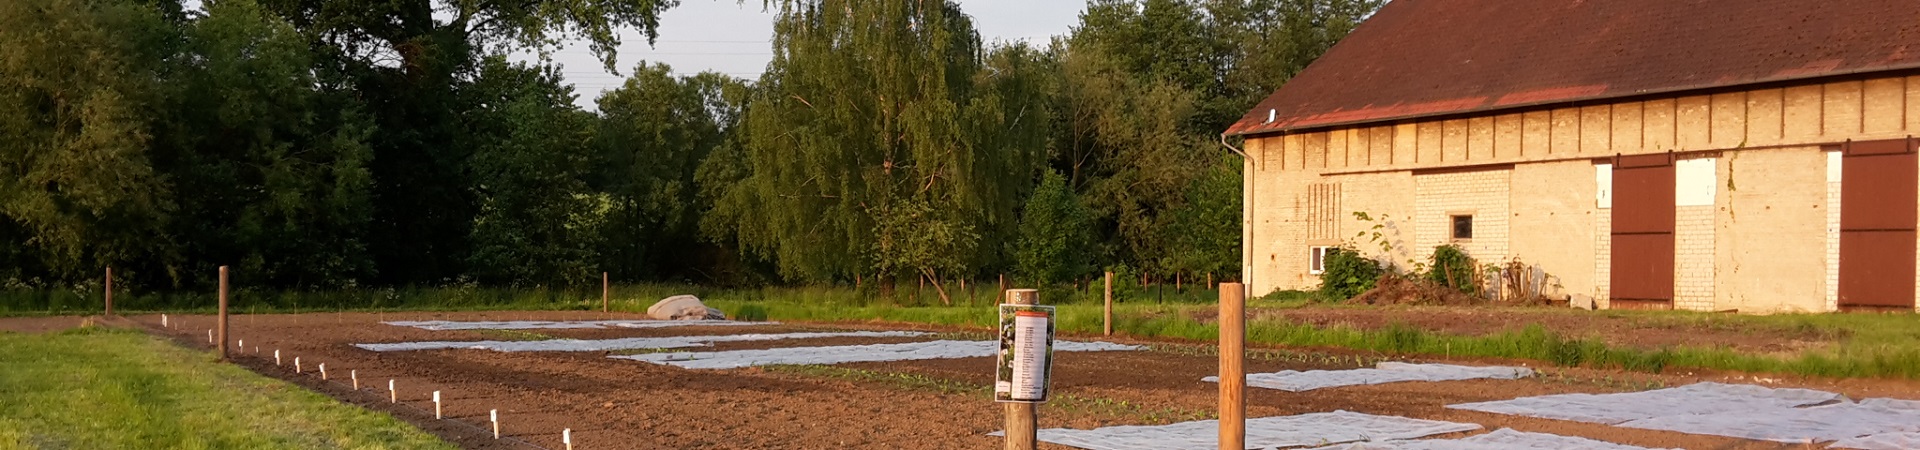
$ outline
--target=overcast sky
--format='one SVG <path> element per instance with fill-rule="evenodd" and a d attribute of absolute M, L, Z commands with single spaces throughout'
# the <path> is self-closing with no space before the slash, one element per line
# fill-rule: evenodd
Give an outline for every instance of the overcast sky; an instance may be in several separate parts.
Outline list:
<path fill-rule="evenodd" d="M 641 61 L 667 63 L 679 74 L 692 74 L 710 70 L 748 79 L 756 78 L 764 69 L 771 56 L 770 41 L 775 13 L 761 9 L 762 0 L 747 0 L 744 4 L 731 0 L 682 0 L 681 5 L 662 14 L 656 45 L 649 47 L 643 37 L 630 32 L 623 35 L 617 66 L 623 75 L 630 75 L 632 67 Z M 1043 46 L 1052 36 L 1065 34 L 1076 22 L 1085 5 L 1084 0 L 958 0 L 964 12 L 973 17 L 974 25 L 986 43 L 1023 40 Z M 568 82 L 575 86 L 579 105 L 592 110 L 601 91 L 619 86 L 624 78 L 606 72 L 583 43 L 575 43 L 552 53 L 553 61 L 561 65 Z M 533 55 L 520 55 L 519 60 L 531 59 Z"/>

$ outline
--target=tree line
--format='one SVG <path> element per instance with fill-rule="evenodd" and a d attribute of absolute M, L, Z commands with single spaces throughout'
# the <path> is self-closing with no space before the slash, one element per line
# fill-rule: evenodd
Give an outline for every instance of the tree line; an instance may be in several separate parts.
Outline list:
<path fill-rule="evenodd" d="M 157 289 L 205 287 L 214 266 L 230 265 L 252 285 L 304 289 L 467 283 L 504 286 L 582 285 L 607 272 L 626 282 L 667 280 L 740 285 L 780 283 L 889 285 L 917 280 L 934 284 L 1011 272 L 1039 284 L 1079 280 L 1103 269 L 1164 276 L 1238 273 L 1241 162 L 1218 142 L 1218 133 L 1378 8 L 1381 0 L 1091 0 L 1076 27 L 1044 44 L 984 42 L 956 1 L 768 0 L 777 15 L 767 71 L 752 81 L 709 72 L 682 77 L 663 64 L 641 62 L 623 71 L 612 54 L 621 29 L 635 29 L 651 40 L 671 0 L 533 0 L 522 2 L 399 0 L 175 0 L 14 0 L 0 3 L 0 243 L 0 287 L 43 288 L 97 283 L 101 267 L 113 266 L 121 283 Z M 583 40 L 624 83 L 583 108 L 551 62 L 510 62 L 510 52 L 548 50 L 566 40 Z"/>

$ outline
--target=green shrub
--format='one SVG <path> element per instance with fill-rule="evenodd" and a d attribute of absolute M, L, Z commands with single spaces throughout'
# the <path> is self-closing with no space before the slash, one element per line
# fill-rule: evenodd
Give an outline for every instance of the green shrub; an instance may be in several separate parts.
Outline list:
<path fill-rule="evenodd" d="M 1372 289 L 1384 271 L 1378 262 L 1361 255 L 1351 248 L 1340 247 L 1329 249 L 1324 257 L 1319 294 L 1322 299 L 1332 301 L 1345 300 Z"/>
<path fill-rule="evenodd" d="M 1462 249 L 1455 245 L 1449 244 L 1436 247 L 1429 264 L 1426 278 L 1431 282 L 1448 287 L 1469 295 L 1478 295 L 1480 291 L 1477 262 Z"/>

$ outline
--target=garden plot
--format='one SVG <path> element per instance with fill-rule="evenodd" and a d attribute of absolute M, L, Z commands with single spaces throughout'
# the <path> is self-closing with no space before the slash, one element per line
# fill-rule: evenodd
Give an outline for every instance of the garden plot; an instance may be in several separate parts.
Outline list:
<path fill-rule="evenodd" d="M 1541 433 L 1522 432 L 1504 428 L 1493 432 L 1459 439 L 1403 440 L 1346 444 L 1321 448 L 1315 450 L 1651 450 L 1643 447 L 1619 444 L 1583 438 Z"/>
<path fill-rule="evenodd" d="M 819 364 L 983 357 L 993 356 L 998 350 L 998 341 L 968 341 L 940 340 L 924 342 L 822 347 L 805 347 L 707 352 L 686 352 L 612 356 L 613 358 L 628 359 L 691 369 L 724 369 L 772 365 Z M 1052 349 L 1059 352 L 1140 350 L 1145 347 L 1101 342 L 1056 341 Z"/>
<path fill-rule="evenodd" d="M 871 338 L 914 337 L 925 336 L 929 333 L 906 331 L 855 331 L 851 332 L 812 332 L 765 334 L 620 338 L 595 340 L 559 339 L 531 341 L 437 341 L 363 344 L 352 344 L 356 347 L 377 352 L 447 349 L 467 349 L 490 350 L 502 352 L 581 352 L 638 349 L 661 349 L 711 346 L 714 342 L 730 342 L 847 337 Z"/>
<path fill-rule="evenodd" d="M 1482 429 L 1481 425 L 1364 414 L 1341 410 L 1332 412 L 1248 419 L 1245 424 L 1247 448 L 1266 449 L 1334 444 L 1347 442 L 1407 439 Z M 1218 448 L 1219 425 L 1217 420 L 1203 420 L 1155 426 L 1116 426 L 1086 430 L 1059 428 L 1039 430 L 1037 436 L 1040 441 L 1093 450 L 1204 450 Z M 1003 436 L 1004 432 L 994 432 L 993 436 Z"/>
<path fill-rule="evenodd" d="M 1859 445 L 1871 445 L 1882 440 L 1898 439 L 1902 433 L 1920 432 L 1920 402 L 1888 399 L 1869 399 L 1855 403 L 1836 393 L 1802 389 L 1777 389 L 1758 386 L 1702 383 L 1675 388 L 1623 394 L 1566 394 L 1447 406 L 1451 408 L 1615 425 L 1622 427 L 1711 435 L 1789 443 L 1811 443 L 1829 441 L 1857 441 Z M 1834 445 L 1841 448 L 1880 448 L 1845 445 Z"/>
<path fill-rule="evenodd" d="M 383 324 L 424 329 L 434 331 L 492 329 L 606 329 L 610 327 L 642 329 L 687 326 L 728 326 L 775 325 L 779 322 L 718 321 L 694 320 L 611 320 L 589 321 L 388 321 Z"/>
<path fill-rule="evenodd" d="M 1393 362 L 1381 362 L 1371 369 L 1293 371 L 1289 370 L 1273 373 L 1248 374 L 1245 381 L 1248 386 L 1297 392 L 1334 387 L 1418 381 L 1430 382 L 1478 379 L 1517 379 L 1533 375 L 1533 371 L 1527 368 L 1498 366 L 1484 367 L 1437 364 L 1416 364 Z M 1202 379 L 1208 382 L 1218 382 L 1218 376 L 1210 376 Z"/>

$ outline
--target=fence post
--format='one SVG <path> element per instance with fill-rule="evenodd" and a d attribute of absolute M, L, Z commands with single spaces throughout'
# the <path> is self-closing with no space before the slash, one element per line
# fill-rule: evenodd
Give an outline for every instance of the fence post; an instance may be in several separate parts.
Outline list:
<path fill-rule="evenodd" d="M 1113 333 L 1113 280 L 1114 274 L 1110 271 L 1104 273 L 1104 295 L 1105 299 L 1104 320 L 1104 334 L 1110 337 Z"/>
<path fill-rule="evenodd" d="M 1020 402 L 1004 402 L 1005 450 L 1034 450 L 1037 446 L 1037 404 Z M 1036 289 L 1016 289 L 1004 291 L 1005 303 L 1017 305 L 1037 305 L 1040 292 Z"/>
<path fill-rule="evenodd" d="M 217 350 L 221 360 L 228 360 L 228 325 L 229 321 L 228 306 L 228 266 L 219 266 L 218 295 L 218 320 L 217 324 L 218 334 Z"/>
<path fill-rule="evenodd" d="M 112 300 L 113 288 L 113 278 L 112 269 L 110 266 L 106 268 L 104 293 L 105 295 L 104 300 L 105 316 L 109 317 L 113 316 L 113 304 Z"/>
<path fill-rule="evenodd" d="M 1222 283 L 1219 287 L 1219 312 L 1218 321 L 1220 333 L 1219 340 L 1219 448 L 1223 450 L 1243 450 L 1245 435 L 1245 410 L 1244 397 L 1245 385 L 1243 340 L 1245 335 L 1244 312 L 1245 293 L 1241 283 Z"/>
<path fill-rule="evenodd" d="M 610 276 L 608 272 L 603 272 L 603 313 L 607 313 L 610 312 Z"/>

